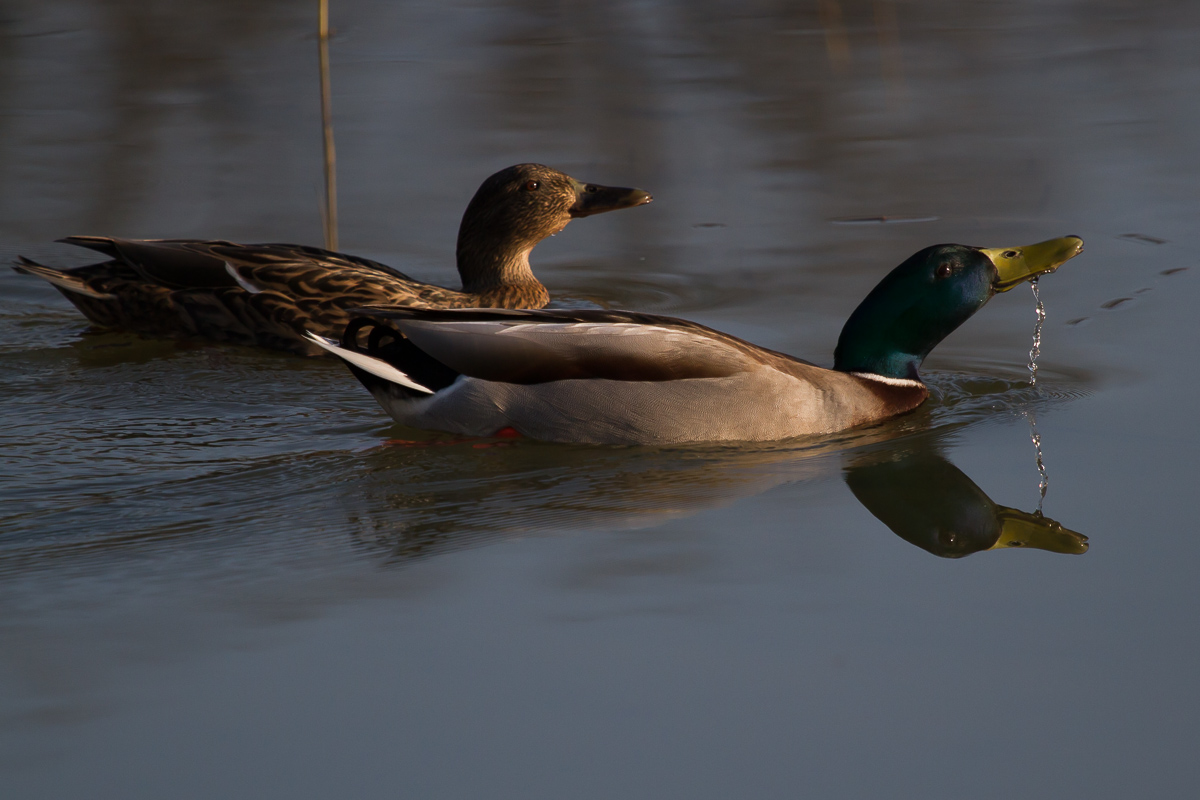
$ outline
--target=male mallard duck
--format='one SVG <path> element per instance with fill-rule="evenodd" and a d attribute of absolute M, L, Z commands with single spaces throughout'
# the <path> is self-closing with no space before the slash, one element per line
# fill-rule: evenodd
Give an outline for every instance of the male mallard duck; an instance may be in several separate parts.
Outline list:
<path fill-rule="evenodd" d="M 537 164 L 521 164 L 504 169 L 485 180 L 467 207 L 458 234 L 457 263 L 463 286 L 462 292 L 417 281 L 392 268 L 369 260 L 312 247 L 289 244 L 237 244 L 225 241 L 173 240 L 132 240 L 74 235 L 61 241 L 101 251 L 113 260 L 59 271 L 22 258 L 14 269 L 49 280 L 97 326 L 158 335 L 183 335 L 318 355 L 324 352 L 303 338 L 306 330 L 339 338 L 350 318 L 347 309 L 376 304 L 428 308 L 541 308 L 550 300 L 546 288 L 534 277 L 527 257 L 539 241 L 563 229 L 571 219 L 649 203 L 653 198 L 643 190 L 584 184 L 559 171 Z"/>
<path fill-rule="evenodd" d="M 565 442 L 655 444 L 700 441 L 762 441 L 833 432 L 877 421 L 915 409 L 929 394 L 917 371 L 929 351 L 997 293 L 1053 270 L 1082 250 L 1083 240 L 1072 236 L 1023 247 L 990 249 L 948 244 L 925 248 L 894 269 L 869 294 L 846 322 L 836 347 L 834 369 L 826 369 L 685 320 L 622 311 L 526 311 L 366 309 L 373 319 L 357 318 L 348 327 L 340 345 L 317 335 L 310 339 L 344 359 L 390 415 L 403 425 L 485 437 L 508 427 L 535 439 Z M 358 346 L 360 330 L 373 326 L 365 348 Z"/>

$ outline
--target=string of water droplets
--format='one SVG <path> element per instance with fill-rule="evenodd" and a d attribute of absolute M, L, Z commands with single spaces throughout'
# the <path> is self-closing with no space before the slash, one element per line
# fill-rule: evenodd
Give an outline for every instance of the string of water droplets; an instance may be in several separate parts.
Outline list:
<path fill-rule="evenodd" d="M 1043 325 L 1046 318 L 1045 308 L 1040 298 L 1037 276 L 1030 281 L 1031 288 L 1035 299 L 1035 306 L 1036 320 L 1032 345 L 1029 355 L 1028 367 L 1030 374 L 1030 387 L 1036 387 L 1038 366 L 1036 362 L 1040 354 L 1040 349 Z"/>
<path fill-rule="evenodd" d="M 1042 331 L 1046 316 L 1044 305 L 1039 297 L 1038 278 L 1034 277 L 1030 282 L 1035 301 L 1036 320 L 1032 345 L 1029 355 L 1028 367 L 1030 374 L 1030 387 L 1036 389 L 1037 383 L 1037 360 L 1040 354 Z M 1039 497 L 1037 513 L 1041 514 L 1048 486 L 1048 473 L 1044 463 L 1040 434 L 1037 429 L 1037 424 L 1035 412 L 1031 409 L 1025 412 L 1030 425 L 1030 437 L 1036 453 L 1036 464 L 1039 476 Z"/>

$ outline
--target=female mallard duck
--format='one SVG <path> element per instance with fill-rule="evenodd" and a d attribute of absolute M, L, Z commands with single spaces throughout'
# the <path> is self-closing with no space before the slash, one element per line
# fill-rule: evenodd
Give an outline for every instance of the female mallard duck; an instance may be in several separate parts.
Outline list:
<path fill-rule="evenodd" d="M 841 332 L 832 371 L 685 320 L 621 311 L 526 311 L 367 309 L 372 318 L 351 321 L 340 345 L 316 335 L 311 340 L 341 357 L 393 418 L 404 425 L 485 437 L 509 427 L 523 435 L 549 441 L 625 444 L 656 444 L 701 441 L 760 441 L 836 432 L 914 410 L 929 394 L 917 371 L 929 351 L 997 293 L 1052 270 L 1082 251 L 1083 240 L 1072 236 L 1019 248 L 979 248 L 950 244 L 925 248 L 891 271 L 854 311 Z M 358 343 L 360 330 L 373 326 L 364 349 Z"/>
<path fill-rule="evenodd" d="M 559 171 L 537 164 L 520 164 L 500 171 L 483 182 L 465 211 L 458 234 L 457 263 L 463 287 L 461 292 L 417 281 L 381 263 L 317 248 L 288 244 L 242 245 L 224 241 L 172 240 L 128 240 L 103 237 L 74 236 L 61 240 L 102 252 L 113 260 L 59 271 L 22 258 L 14 269 L 49 280 L 97 326 L 157 335 L 183 335 L 318 355 L 324 352 L 303 337 L 306 330 L 339 338 L 350 318 L 348 309 L 374 304 L 426 308 L 541 308 L 550 300 L 546 288 L 533 276 L 528 258 L 537 242 L 563 229 L 571 219 L 649 203 L 653 198 L 643 190 L 584 184 Z"/>

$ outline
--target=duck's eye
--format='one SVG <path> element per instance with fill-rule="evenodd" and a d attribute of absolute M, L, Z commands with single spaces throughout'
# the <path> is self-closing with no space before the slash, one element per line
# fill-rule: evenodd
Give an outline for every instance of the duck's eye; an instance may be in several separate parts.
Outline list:
<path fill-rule="evenodd" d="M 1012 259 L 1010 258 L 1015 258 L 1019 255 L 1018 251 L 1014 250 L 1007 250 L 1002 253 L 1002 257 Z"/>
<path fill-rule="evenodd" d="M 528 191 L 532 191 L 536 190 L 540 187 L 540 183 L 536 180 L 529 180 L 523 185 L 524 190 Z"/>
<path fill-rule="evenodd" d="M 594 185 L 585 185 L 585 192 L 591 194 L 598 192 L 598 187 Z"/>
<path fill-rule="evenodd" d="M 947 262 L 942 262 L 937 268 L 935 272 L 936 279 L 944 279 L 949 277 L 953 272 L 953 268 L 951 264 Z"/>

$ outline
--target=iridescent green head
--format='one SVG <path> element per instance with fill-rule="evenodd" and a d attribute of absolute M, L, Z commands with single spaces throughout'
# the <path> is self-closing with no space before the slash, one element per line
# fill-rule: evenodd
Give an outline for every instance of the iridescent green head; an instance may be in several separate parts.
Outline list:
<path fill-rule="evenodd" d="M 886 377 L 919 380 L 918 368 L 931 350 L 996 294 L 1051 271 L 1083 250 L 1081 238 L 1069 236 L 1023 247 L 1003 248 L 980 248 L 954 244 L 935 245 L 920 251 L 890 272 L 866 297 L 844 325 L 835 353 L 835 370 L 868 373 Z"/>

